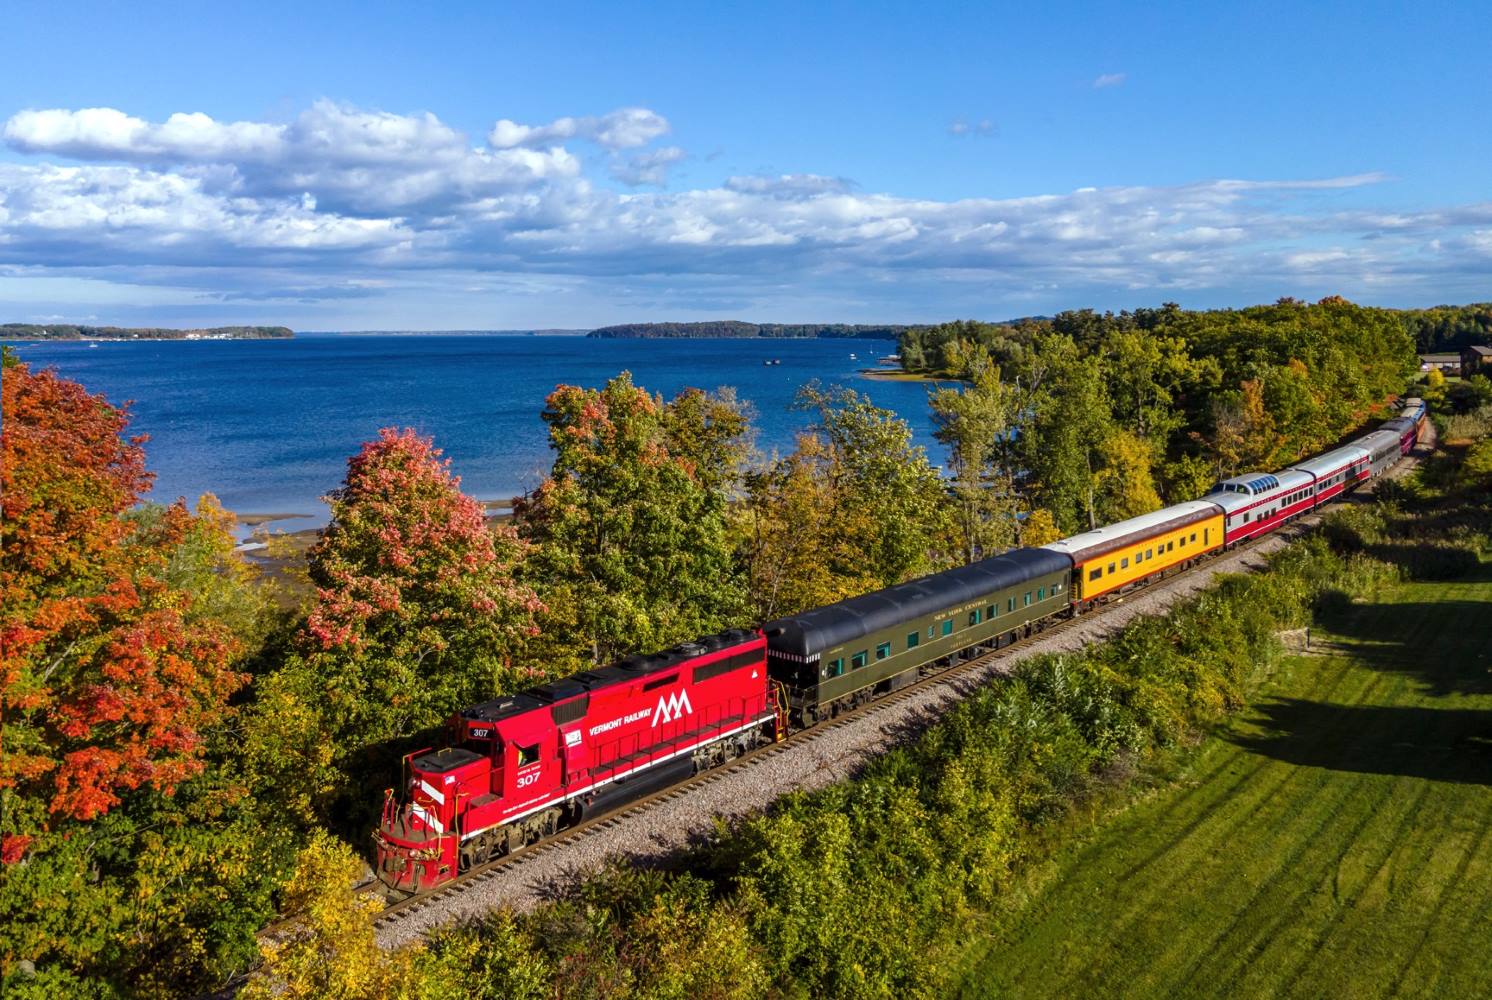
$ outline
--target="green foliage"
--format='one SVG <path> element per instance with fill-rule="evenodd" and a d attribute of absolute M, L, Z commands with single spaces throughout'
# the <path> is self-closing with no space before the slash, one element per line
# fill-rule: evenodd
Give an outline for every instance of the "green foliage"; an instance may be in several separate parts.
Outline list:
<path fill-rule="evenodd" d="M 1463 347 L 1478 344 L 1492 344 L 1492 302 L 1459 306 L 1444 305 L 1422 310 L 1403 310 L 1398 312 L 1398 316 L 1415 343 L 1417 352 L 1423 354 L 1453 352 Z"/>
<path fill-rule="evenodd" d="M 1072 533 L 1201 496 L 1216 478 L 1251 470 L 1274 469 L 1328 447 L 1382 413 L 1416 368 L 1411 339 L 1395 314 L 1330 298 L 1311 306 L 1292 300 L 1241 310 L 1187 312 L 1172 304 L 1117 314 L 1080 310 L 1004 326 L 963 322 L 907 332 L 901 340 L 904 365 L 966 381 L 969 389 L 936 389 L 931 401 L 954 475 L 955 512 L 965 556 L 983 541 L 974 528 L 1001 522 L 995 511 L 1049 509 L 1062 533 Z M 971 446 L 990 437 L 974 420 L 974 401 L 996 397 L 969 365 L 976 356 L 1003 379 L 999 420 L 1005 445 L 993 447 L 996 471 L 973 475 Z M 1474 406 L 1482 386 L 1457 389 L 1460 407 Z"/>
<path fill-rule="evenodd" d="M 1000 374 L 983 346 L 974 341 L 952 340 L 950 357 L 965 385 L 958 387 L 938 387 L 929 397 L 937 439 L 949 448 L 951 519 L 957 547 L 966 563 L 1013 546 L 1019 534 L 1019 499 L 1015 491 L 1014 450 L 1008 438 L 1019 406 L 1015 389 L 1000 380 Z"/>
<path fill-rule="evenodd" d="M 817 423 L 800 438 L 795 452 L 747 478 L 747 496 L 738 513 L 736 532 L 741 539 L 751 594 L 756 598 L 756 620 L 763 620 L 924 575 L 938 565 L 934 547 L 943 530 L 944 496 L 942 481 L 920 446 L 913 445 L 908 424 L 853 390 L 809 385 L 800 390 L 799 404 L 817 416 Z"/>
<path fill-rule="evenodd" d="M 744 621 L 746 599 L 742 580 L 735 570 L 726 517 L 727 501 L 737 479 L 747 425 L 745 414 L 730 394 L 713 396 L 690 390 L 668 403 L 638 387 L 625 372 L 597 391 L 562 385 L 549 398 L 544 414 L 555 459 L 551 476 L 515 509 L 519 532 L 535 548 L 525 570 L 545 589 L 545 626 L 574 659 L 602 663 L 639 650 L 654 650 Z"/>
<path fill-rule="evenodd" d="M 1002 369 L 1012 368 L 1022 360 L 1035 335 L 1048 329 L 1048 322 L 1038 319 L 1024 319 L 997 324 L 967 320 L 955 321 L 934 326 L 908 328 L 899 336 L 899 354 L 905 371 L 961 378 L 962 357 L 967 348 L 959 345 L 978 345 Z"/>

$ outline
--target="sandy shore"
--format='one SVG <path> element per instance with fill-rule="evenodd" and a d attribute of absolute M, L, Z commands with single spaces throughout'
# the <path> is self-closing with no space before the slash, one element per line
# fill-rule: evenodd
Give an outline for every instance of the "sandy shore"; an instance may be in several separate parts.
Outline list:
<path fill-rule="evenodd" d="M 956 383 L 962 380 L 941 376 L 934 376 L 909 372 L 899 368 L 876 368 L 858 370 L 859 375 L 868 379 L 882 381 L 924 382 L 935 385 Z"/>
<path fill-rule="evenodd" d="M 251 527 L 256 527 L 280 520 L 305 519 L 314 515 L 300 513 L 270 512 L 272 513 L 237 513 L 233 514 L 238 523 Z"/>

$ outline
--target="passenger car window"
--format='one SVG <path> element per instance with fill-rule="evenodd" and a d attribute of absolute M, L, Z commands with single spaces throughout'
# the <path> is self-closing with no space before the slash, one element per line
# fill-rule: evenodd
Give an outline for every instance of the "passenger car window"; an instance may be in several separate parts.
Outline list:
<path fill-rule="evenodd" d="M 841 676 L 844 672 L 844 659 L 841 657 L 833 660 L 826 671 L 826 675 L 830 677 L 836 677 Z"/>
<path fill-rule="evenodd" d="M 861 651 L 854 654 L 851 659 L 851 669 L 860 669 L 867 665 L 868 659 L 868 651 Z"/>
<path fill-rule="evenodd" d="M 920 632 L 917 631 L 909 632 L 906 638 L 906 644 L 908 649 L 918 646 L 920 639 Z"/>
<path fill-rule="evenodd" d="M 943 622 L 942 627 L 942 634 L 945 636 L 951 635 L 953 631 L 953 621 L 950 619 Z"/>
<path fill-rule="evenodd" d="M 1102 574 L 1102 567 L 1091 569 L 1088 577 L 1089 581 L 1098 580 Z"/>
<path fill-rule="evenodd" d="M 876 656 L 877 660 L 885 659 L 891 655 L 891 642 L 883 642 L 876 647 Z"/>

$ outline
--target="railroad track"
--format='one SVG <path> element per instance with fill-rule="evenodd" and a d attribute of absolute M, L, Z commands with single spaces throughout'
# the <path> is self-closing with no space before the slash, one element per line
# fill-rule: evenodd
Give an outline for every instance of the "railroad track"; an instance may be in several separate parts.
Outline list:
<path fill-rule="evenodd" d="M 373 919 L 377 927 L 389 926 L 455 898 L 506 873 L 636 817 L 663 802 L 675 800 L 704 785 L 711 784 L 784 753 L 788 753 L 862 719 L 889 710 L 933 685 L 988 670 L 1036 641 L 1049 639 L 1077 628 L 1123 604 L 1128 597 L 1150 592 L 1154 587 L 1186 578 L 1211 567 L 1221 557 L 1247 551 L 1261 541 L 1276 537 L 1291 542 L 1316 529 L 1325 514 L 1371 495 L 1374 483 L 1342 500 L 1336 500 L 1270 534 L 1246 541 L 1230 550 L 1209 554 L 1184 569 L 1164 575 L 1076 617 L 1059 619 L 1013 642 L 932 671 L 911 684 L 842 713 L 831 720 L 790 734 L 786 738 L 593 818 L 517 852 L 473 868 L 447 886 L 392 902 Z M 360 891 L 378 891 L 377 881 L 362 886 Z"/>
<path fill-rule="evenodd" d="M 1332 502 L 1267 535 L 1246 541 L 1230 550 L 1209 554 L 1184 569 L 1162 576 L 1078 616 L 1059 619 L 1015 641 L 927 673 L 912 684 L 844 712 L 829 721 L 788 735 L 782 741 L 748 752 L 741 757 L 587 820 L 519 851 L 471 869 L 450 884 L 428 892 L 393 901 L 374 917 L 375 927 L 391 927 L 492 881 L 500 876 L 637 817 L 661 803 L 679 799 L 697 789 L 797 749 L 864 718 L 890 710 L 933 685 L 977 673 L 986 672 L 1033 643 L 1064 634 L 1124 604 L 1128 597 L 1142 595 L 1212 567 L 1220 558 L 1249 551 L 1262 541 L 1279 537 L 1290 543 L 1318 528 L 1324 515 L 1373 495 L 1378 482 L 1372 482 L 1363 489 Z M 1408 457 L 1385 474 L 1396 479 L 1416 463 L 1421 454 L 1419 445 Z M 260 933 L 261 939 L 293 925 L 298 918 L 290 915 L 267 925 Z M 355 887 L 358 893 L 377 893 L 383 885 L 374 879 Z M 1259 568 L 1240 558 L 1244 569 Z M 1433 448 L 1433 436 L 1423 442 Z"/>

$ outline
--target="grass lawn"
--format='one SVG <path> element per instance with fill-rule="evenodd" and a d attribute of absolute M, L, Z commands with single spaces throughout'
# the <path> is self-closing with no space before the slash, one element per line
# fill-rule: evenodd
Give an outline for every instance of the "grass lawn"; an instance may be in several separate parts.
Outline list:
<path fill-rule="evenodd" d="M 984 937 L 970 943 L 958 972 L 963 997 L 1224 996 L 1381 997 L 1395 996 L 1492 997 L 1492 563 L 1465 578 L 1399 585 L 1382 603 L 1346 605 L 1327 614 L 1312 636 L 1319 653 L 1292 658 L 1258 690 L 1250 707 L 1198 751 L 1182 777 L 1098 826 L 1085 841 L 1060 852 L 1034 878 L 1028 902 L 995 920 Z"/>

